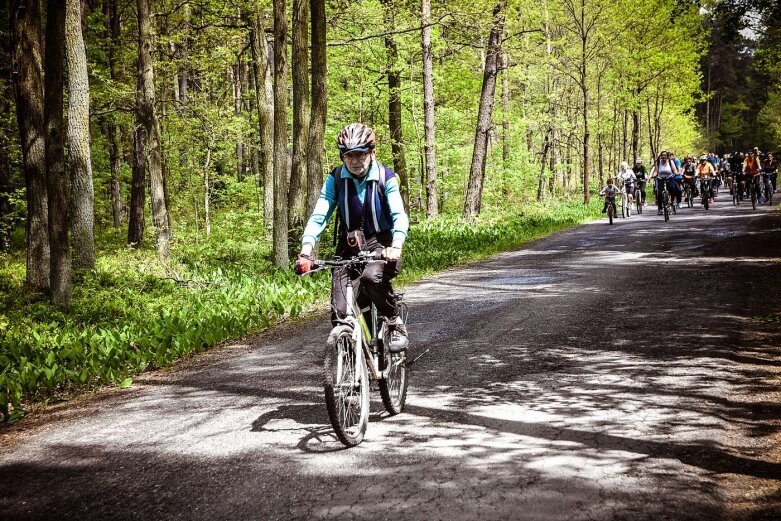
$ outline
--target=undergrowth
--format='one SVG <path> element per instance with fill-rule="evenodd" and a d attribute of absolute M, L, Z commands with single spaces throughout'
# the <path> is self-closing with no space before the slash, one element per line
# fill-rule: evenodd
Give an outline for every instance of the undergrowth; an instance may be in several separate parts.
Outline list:
<path fill-rule="evenodd" d="M 132 384 L 132 376 L 149 368 L 160 367 L 221 342 L 265 329 L 278 320 L 326 306 L 330 286 L 329 275 L 323 272 L 312 277 L 296 277 L 291 271 L 271 268 L 269 242 L 262 227 L 239 213 L 225 212 L 224 221 L 208 239 L 180 230 L 187 239 L 174 244 L 171 263 L 166 267 L 155 261 L 153 249 L 132 250 L 123 247 L 118 239 L 104 241 L 95 271 L 75 274 L 73 304 L 67 315 L 50 306 L 44 295 L 31 294 L 23 289 L 24 269 L 22 257 L 0 257 L 0 413 L 4 422 L 12 422 L 25 415 L 31 406 L 65 398 L 70 394 L 114 382 L 125 388 Z M 408 283 L 436 271 L 516 247 L 534 238 L 597 217 L 600 207 L 597 201 L 588 207 L 573 202 L 554 205 L 524 205 L 522 210 L 485 214 L 473 223 L 446 216 L 413 225 L 404 250 L 404 267 L 399 283 Z M 328 238 L 323 240 L 322 256 L 328 256 Z"/>

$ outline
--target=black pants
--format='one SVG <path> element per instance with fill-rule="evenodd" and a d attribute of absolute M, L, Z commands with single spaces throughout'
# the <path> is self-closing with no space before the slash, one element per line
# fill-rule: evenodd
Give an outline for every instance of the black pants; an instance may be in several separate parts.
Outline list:
<path fill-rule="evenodd" d="M 695 179 L 693 178 L 689 180 L 689 179 L 684 178 L 684 189 L 687 184 L 691 187 L 691 192 L 695 198 L 698 194 L 696 183 Z"/>
<path fill-rule="evenodd" d="M 383 261 L 371 262 L 361 270 L 342 268 L 333 270 L 331 303 L 332 307 L 332 322 L 336 323 L 336 319 L 345 317 L 348 303 L 346 301 L 348 279 L 351 281 L 358 305 L 362 308 L 368 306 L 373 302 L 377 308 L 378 314 L 382 316 L 392 317 L 398 314 L 394 290 L 390 281 L 398 275 L 401 267 L 401 258 L 397 261 L 387 263 Z M 365 250 L 372 252 L 379 251 L 391 245 L 392 239 L 390 232 L 367 238 Z M 347 245 L 345 241 L 340 240 L 335 254 L 343 258 L 351 258 L 354 254 Z"/>
<path fill-rule="evenodd" d="M 669 178 L 665 180 L 659 178 L 655 178 L 656 186 L 655 192 L 658 209 L 662 211 L 662 191 L 661 182 L 666 182 L 667 189 L 671 197 L 671 202 L 676 203 L 674 202 L 680 203 L 682 199 L 682 192 L 680 187 L 674 178 Z"/>

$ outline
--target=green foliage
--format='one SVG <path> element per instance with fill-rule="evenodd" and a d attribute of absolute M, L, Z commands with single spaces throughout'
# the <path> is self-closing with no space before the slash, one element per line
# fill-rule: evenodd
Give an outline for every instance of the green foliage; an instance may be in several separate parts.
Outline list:
<path fill-rule="evenodd" d="M 67 315 L 56 310 L 44 298 L 21 291 L 24 277 L 22 261 L 0 263 L 0 377 L 0 413 L 5 421 L 17 420 L 31 404 L 107 383 L 118 383 L 121 388 L 132 385 L 131 376 L 149 368 L 164 366 L 215 344 L 266 328 L 281 318 L 294 317 L 326 304 L 330 289 L 330 278 L 325 272 L 312 277 L 296 277 L 292 272 L 271 269 L 269 245 L 263 239 L 264 229 L 259 221 L 247 218 L 252 213 L 229 210 L 219 216 L 220 232 L 196 242 L 179 243 L 174 249 L 174 270 L 166 271 L 154 261 L 152 251 L 122 250 L 101 254 L 96 271 L 81 274 L 74 287 L 73 307 Z M 599 212 L 596 204 L 588 207 L 573 203 L 555 206 L 527 205 L 499 213 L 488 212 L 471 225 L 451 216 L 427 221 L 414 227 L 405 249 L 405 267 L 401 282 L 409 282 L 434 271 L 519 245 L 533 238 L 594 217 Z"/>

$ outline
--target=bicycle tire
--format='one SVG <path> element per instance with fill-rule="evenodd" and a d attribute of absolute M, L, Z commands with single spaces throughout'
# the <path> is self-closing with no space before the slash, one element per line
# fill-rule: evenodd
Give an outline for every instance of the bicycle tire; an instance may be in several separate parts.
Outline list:
<path fill-rule="evenodd" d="M 609 205 L 608 209 L 608 213 L 609 223 L 611 225 L 613 224 L 614 212 L 614 210 L 612 205 Z"/>
<path fill-rule="evenodd" d="M 757 200 L 757 196 L 755 191 L 752 187 L 751 196 L 752 209 L 755 210 L 756 210 Z"/>
<path fill-rule="evenodd" d="M 706 196 L 703 200 L 704 209 L 709 210 L 709 200 Z"/>
<path fill-rule="evenodd" d="M 326 343 L 324 362 L 324 392 L 329 419 L 337 437 L 345 446 L 352 447 L 358 445 L 364 439 L 369 417 L 369 383 L 368 370 L 362 353 L 358 351 L 359 360 L 355 360 L 355 350 L 351 326 L 341 325 L 333 328 Z M 357 384 L 349 383 L 356 380 Z"/>
<path fill-rule="evenodd" d="M 641 197 L 641 193 L 639 189 L 635 191 L 635 197 L 636 211 L 637 215 L 642 214 L 643 207 Z"/>
<path fill-rule="evenodd" d="M 664 209 L 664 221 L 667 222 L 669 221 L 669 216 L 670 212 L 669 211 L 669 207 L 665 206 Z"/>
<path fill-rule="evenodd" d="M 388 339 L 386 337 L 380 345 L 380 370 L 385 371 L 390 363 L 390 369 L 386 377 L 379 380 L 378 384 L 383 404 L 387 412 L 392 416 L 402 412 L 405 405 L 408 386 L 408 370 L 406 364 L 406 352 L 398 353 L 392 353 L 386 348 Z"/>

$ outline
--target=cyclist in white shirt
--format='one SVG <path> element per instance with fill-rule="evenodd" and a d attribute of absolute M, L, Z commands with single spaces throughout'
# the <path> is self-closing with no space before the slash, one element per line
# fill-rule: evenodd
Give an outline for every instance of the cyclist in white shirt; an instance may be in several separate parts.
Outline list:
<path fill-rule="evenodd" d="M 667 151 L 662 151 L 651 171 L 651 178 L 655 180 L 654 191 L 656 196 L 658 211 L 658 215 L 662 215 L 663 211 L 662 208 L 661 183 L 665 182 L 669 193 L 674 197 L 679 198 L 681 190 L 677 182 L 673 179 L 678 173 L 678 169 L 674 161 Z"/>
<path fill-rule="evenodd" d="M 637 183 L 637 179 L 635 174 L 626 161 L 621 162 L 619 172 L 617 176 L 617 183 L 622 190 L 627 194 L 629 203 L 633 203 L 633 198 L 635 187 Z"/>

